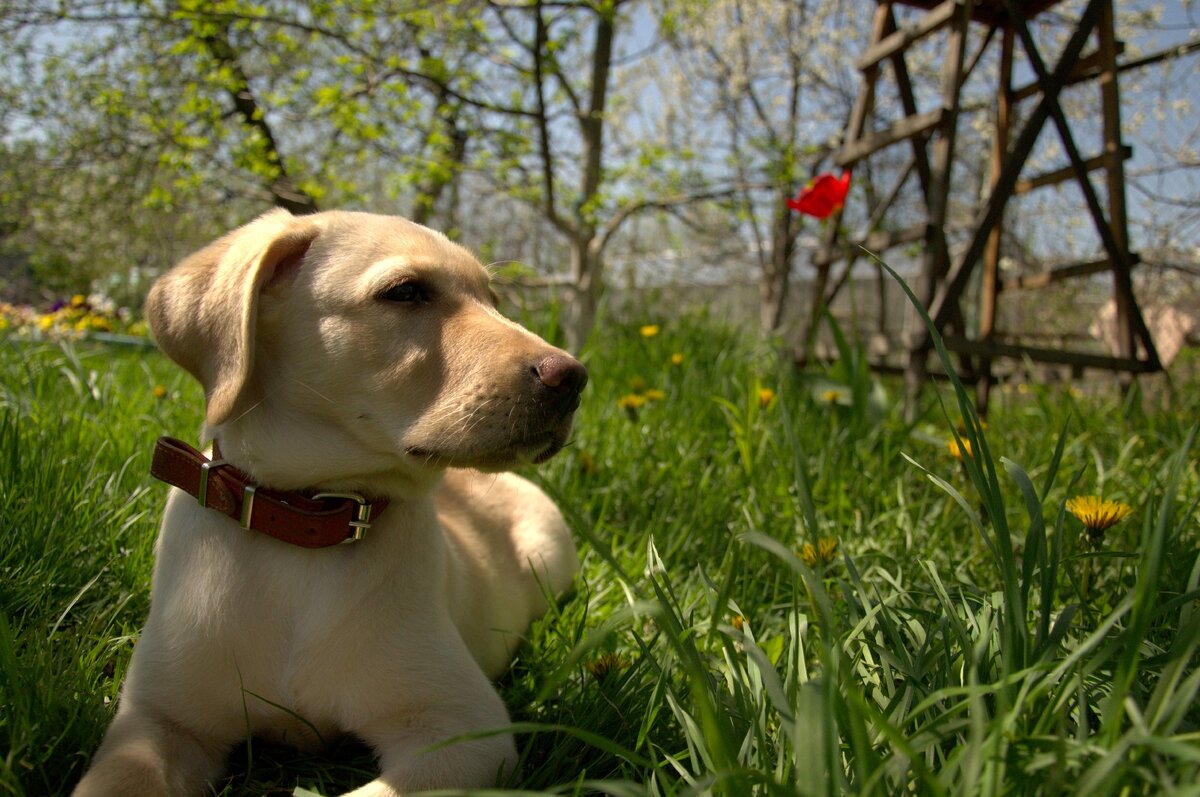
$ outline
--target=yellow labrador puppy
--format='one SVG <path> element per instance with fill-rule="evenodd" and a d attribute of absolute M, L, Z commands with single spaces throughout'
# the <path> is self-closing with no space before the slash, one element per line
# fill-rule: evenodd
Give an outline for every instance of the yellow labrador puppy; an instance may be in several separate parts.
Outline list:
<path fill-rule="evenodd" d="M 487 274 L 475 258 L 440 234 L 400 218 L 337 211 L 302 217 L 274 210 L 184 260 L 154 286 L 146 306 L 160 348 L 201 382 L 207 397 L 206 434 L 215 444 L 211 457 L 164 437 L 155 452 L 154 473 L 172 484 L 158 541 L 150 615 L 135 649 L 115 718 L 76 795 L 182 795 L 199 793 L 220 770 L 229 748 L 250 733 L 305 747 L 342 732 L 356 735 L 377 750 L 383 772 L 353 795 L 397 795 L 424 788 L 490 785 L 515 762 L 515 742 L 506 733 L 441 745 L 459 735 L 505 728 L 509 715 L 489 679 L 502 672 L 521 634 L 546 608 L 543 595 L 567 589 L 577 566 L 574 547 L 559 510 L 537 487 L 501 469 L 553 456 L 566 441 L 587 373 L 578 361 L 497 313 Z"/>

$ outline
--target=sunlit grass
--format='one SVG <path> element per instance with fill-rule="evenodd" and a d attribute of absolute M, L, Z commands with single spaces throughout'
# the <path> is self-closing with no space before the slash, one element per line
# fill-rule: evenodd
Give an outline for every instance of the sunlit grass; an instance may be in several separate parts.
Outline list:
<path fill-rule="evenodd" d="M 535 626 L 500 688 L 515 721 L 524 766 L 514 787 L 567 794 L 1186 794 L 1200 778 L 1198 501 L 1200 482 L 1191 436 L 1200 400 L 1196 386 L 1176 386 L 1177 404 L 1164 408 L 1106 391 L 1080 398 L 1063 386 L 998 392 L 985 429 L 964 395 L 945 385 L 911 425 L 901 421 L 894 390 L 871 379 L 849 343 L 838 371 L 809 375 L 713 319 L 644 317 L 603 327 L 586 354 L 592 376 L 572 447 L 531 474 L 559 500 L 577 534 L 583 567 L 577 590 Z M 0 521 L 3 525 L 0 639 L 0 743 L 5 751 L 0 792 L 58 794 L 75 782 L 98 742 L 147 607 L 153 540 L 165 490 L 146 475 L 152 441 L 163 432 L 193 438 L 200 422 L 201 392 L 178 369 L 153 352 L 0 342 Z M 317 757 L 253 744 L 233 752 L 223 794 L 260 794 L 271 789 L 337 793 L 372 777 L 371 753 L 350 743 Z M 1101 495 L 1133 510 L 1095 545 L 1065 502 L 1082 495 Z"/>

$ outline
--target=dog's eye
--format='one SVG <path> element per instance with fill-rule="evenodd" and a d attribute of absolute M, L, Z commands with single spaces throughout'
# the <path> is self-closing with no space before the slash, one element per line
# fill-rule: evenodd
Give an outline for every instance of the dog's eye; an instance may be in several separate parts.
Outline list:
<path fill-rule="evenodd" d="M 409 303 L 426 301 L 428 297 L 427 293 L 419 283 L 412 281 L 406 281 L 393 286 L 381 294 L 380 298 L 386 301 L 401 303 Z"/>

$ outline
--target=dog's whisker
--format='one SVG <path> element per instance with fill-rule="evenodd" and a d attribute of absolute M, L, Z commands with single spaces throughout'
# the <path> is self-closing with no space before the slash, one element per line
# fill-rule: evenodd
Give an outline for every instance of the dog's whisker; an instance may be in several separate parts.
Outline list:
<path fill-rule="evenodd" d="M 454 405 L 442 408 L 438 410 L 428 418 L 427 422 L 434 423 L 452 422 L 455 414 L 463 415 L 468 413 L 473 414 L 486 408 L 494 401 L 498 401 L 498 398 L 489 397 L 475 405 L 470 406 L 458 405 Z"/>
<path fill-rule="evenodd" d="M 338 403 L 322 393 L 310 385 L 298 379 L 288 376 L 288 380 L 308 390 L 322 399 L 332 404 Z"/>
<path fill-rule="evenodd" d="M 252 412 L 260 407 L 267 399 L 271 395 L 273 391 L 271 391 L 261 399 L 255 402 L 232 420 L 235 422 L 244 418 Z"/>

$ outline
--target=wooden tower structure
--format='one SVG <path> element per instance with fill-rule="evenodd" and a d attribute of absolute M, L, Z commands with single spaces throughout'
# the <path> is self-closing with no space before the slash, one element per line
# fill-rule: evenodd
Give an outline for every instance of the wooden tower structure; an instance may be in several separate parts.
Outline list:
<path fill-rule="evenodd" d="M 815 261 L 818 271 L 816 303 L 825 299 L 831 268 L 840 261 L 848 275 L 859 245 L 881 253 L 894 246 L 921 243 L 920 281 L 914 287 L 953 356 L 960 375 L 976 383 L 980 407 L 984 412 L 993 378 L 992 361 L 1004 357 L 1069 366 L 1076 372 L 1091 368 L 1121 373 L 1126 381 L 1136 374 L 1161 370 L 1157 353 L 1132 289 L 1131 272 L 1139 259 L 1128 247 L 1124 163 L 1133 153 L 1121 140 L 1117 57 L 1123 48 L 1114 35 L 1113 0 L 1088 0 L 1056 62 L 1047 64 L 1029 28 L 1030 21 L 1062 0 L 877 0 L 870 44 L 858 62 L 862 84 L 834 163 L 847 170 L 884 148 L 907 143 L 912 155 L 892 189 L 870 211 L 865 230 L 856 234 L 843 231 L 839 223 L 830 223 Z M 1015 196 L 1070 180 L 1077 182 L 1103 247 L 1104 258 L 1010 279 L 1000 279 L 1001 240 L 1006 204 Z M 1118 352 L 1108 354 L 1031 344 L 1018 330 L 996 330 L 997 302 L 1004 296 L 1070 279 L 1109 273 L 1116 308 Z M 989 190 L 969 228 L 948 239 L 947 220 L 963 85 L 994 41 L 1000 46 Z M 937 107 L 919 109 L 906 57 L 909 46 L 935 35 L 944 37 L 941 89 Z M 1059 98 L 1066 86 L 1090 83 L 1098 88 L 1102 138 L 1099 151 L 1083 153 Z M 905 183 L 915 175 L 924 203 L 924 223 L 905 230 L 886 232 L 883 222 Z M 911 397 L 927 377 L 933 342 L 923 326 L 904 343 L 906 383 Z M 1043 174 L 1025 174 L 1025 165 L 1041 133 L 1052 124 L 1069 164 Z M 903 115 L 881 128 L 874 112 L 882 74 L 889 66 L 898 98 L 887 106 L 898 108 Z M 1023 52 L 1027 85 L 1014 86 L 1014 51 L 1018 42 Z M 923 12 L 916 21 L 898 27 L 896 5 L 915 6 Z M 963 303 L 970 283 L 977 283 L 978 305 L 968 325 Z M 1103 173 L 1104 194 L 1097 192 L 1091 174 Z M 970 53 L 972 30 L 981 43 Z"/>

